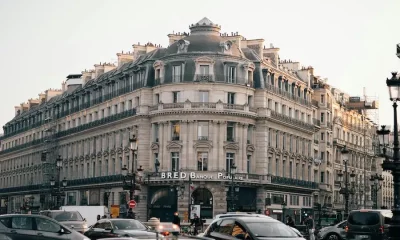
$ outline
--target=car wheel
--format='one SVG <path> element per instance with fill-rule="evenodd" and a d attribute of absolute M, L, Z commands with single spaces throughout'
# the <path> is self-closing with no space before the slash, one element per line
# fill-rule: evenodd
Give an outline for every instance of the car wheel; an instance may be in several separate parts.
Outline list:
<path fill-rule="evenodd" d="M 340 236 L 336 235 L 338 234 L 332 233 L 334 234 L 330 234 L 324 239 L 327 240 L 341 240 Z"/>

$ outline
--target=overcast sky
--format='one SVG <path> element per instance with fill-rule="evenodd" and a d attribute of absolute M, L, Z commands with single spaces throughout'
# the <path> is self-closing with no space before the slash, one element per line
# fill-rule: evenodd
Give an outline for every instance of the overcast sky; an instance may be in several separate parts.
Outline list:
<path fill-rule="evenodd" d="M 121 0 L 104 1 L 98 0 L 73 0 L 69 1 L 53 0 L 0 0 L 0 69 L 1 73 L 0 102 L 0 126 L 13 119 L 15 106 L 31 98 L 36 98 L 39 93 L 49 88 L 60 88 L 62 82 L 68 74 L 79 73 L 85 69 L 91 69 L 95 63 L 116 61 L 116 52 L 132 50 L 132 44 L 149 42 L 168 46 L 168 33 L 189 31 L 188 26 L 207 16 L 214 23 L 222 25 L 222 32 L 237 32 L 247 38 L 264 38 L 267 46 L 271 43 L 280 48 L 280 59 L 289 59 L 300 62 L 304 66 L 313 66 L 317 75 L 328 78 L 328 83 L 345 91 L 354 96 L 363 94 L 363 87 L 366 87 L 367 95 L 380 97 L 380 124 L 392 125 L 392 109 L 389 101 L 385 79 L 390 76 L 391 71 L 400 71 L 400 60 L 395 56 L 397 43 L 400 43 L 400 0 L 375 1 L 369 0 L 301 1 L 297 0 L 289 1 L 282 0 L 238 1 L 207 0 L 195 1 L 153 0 L 149 1 Z"/>

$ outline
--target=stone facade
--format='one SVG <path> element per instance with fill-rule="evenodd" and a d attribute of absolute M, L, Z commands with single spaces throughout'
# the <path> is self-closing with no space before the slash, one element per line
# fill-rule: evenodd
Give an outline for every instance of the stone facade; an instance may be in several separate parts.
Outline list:
<path fill-rule="evenodd" d="M 345 113 L 336 113 L 335 105 L 312 105 L 312 99 L 316 100 L 312 82 L 315 78 L 311 67 L 301 68 L 299 63 L 279 60 L 279 48 L 264 48 L 264 40 L 248 40 L 237 34 L 228 35 L 219 32 L 221 27 L 205 18 L 190 27 L 191 33 L 169 34 L 170 46 L 166 49 L 154 44 L 134 45 L 133 53 L 118 53 L 118 67 L 111 64 L 97 64 L 93 70 L 77 75 L 70 75 L 61 90 L 50 90 L 16 108 L 16 117 L 3 127 L 5 135 L 1 138 L 0 166 L 1 206 L 9 212 L 17 212 L 33 196 L 32 206 L 51 207 L 48 179 L 55 174 L 54 161 L 58 155 L 64 160 L 60 178 L 68 179 L 67 194 L 64 205 L 125 205 L 126 195 L 122 187 L 121 169 L 125 166 L 129 169 L 144 168 L 144 177 L 137 179 L 143 190 L 135 192 L 138 203 L 136 211 L 140 220 L 155 216 L 169 221 L 174 211 L 186 212 L 190 205 L 200 205 L 202 214 L 208 218 L 230 210 L 261 211 L 268 209 L 273 217 L 281 219 L 285 211 L 300 221 L 304 212 L 312 211 L 314 201 L 332 202 L 334 189 L 333 184 L 335 170 L 342 166 L 333 162 L 336 158 L 331 124 Z M 199 178 L 163 179 L 162 173 L 196 173 L 216 176 L 220 174 L 228 175 L 234 162 L 239 180 Z M 329 145 L 316 142 L 321 131 L 330 132 Z M 136 155 L 132 153 L 129 140 L 135 134 L 138 144 Z M 321 164 L 316 159 L 321 151 L 329 151 L 328 159 Z M 330 111 L 329 122 L 318 121 L 321 111 Z M 232 200 L 230 189 L 233 184 L 235 193 Z M 111 190 L 109 197 L 104 197 L 106 188 Z M 326 172 L 326 178 L 320 178 L 322 172 Z M 329 195 L 318 195 L 320 190 Z M 160 208 L 166 209 L 161 217 Z"/>

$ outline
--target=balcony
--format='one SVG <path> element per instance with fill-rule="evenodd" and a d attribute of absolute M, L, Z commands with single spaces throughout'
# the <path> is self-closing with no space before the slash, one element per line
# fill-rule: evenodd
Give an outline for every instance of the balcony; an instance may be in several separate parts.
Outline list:
<path fill-rule="evenodd" d="M 342 147 L 346 145 L 346 142 L 343 140 L 338 138 L 334 138 L 333 141 L 333 145 L 337 145 Z"/>
<path fill-rule="evenodd" d="M 321 125 L 321 121 L 319 119 L 313 118 L 313 123 L 315 126 L 320 127 Z"/>
<path fill-rule="evenodd" d="M 272 85 L 268 84 L 265 87 L 266 91 L 283 97 L 289 100 L 295 101 L 295 102 L 308 107 L 311 107 L 311 102 L 303 98 L 296 96 L 293 94 L 288 92 L 283 89 L 280 89 Z"/>
<path fill-rule="evenodd" d="M 97 127 L 120 120 L 136 115 L 136 109 L 131 109 L 102 119 L 93 121 L 89 123 L 85 124 L 66 130 L 57 132 L 55 135 L 56 138 L 64 137 L 73 134 L 93 128 Z M 2 151 L 0 151 L 0 155 L 11 152 L 23 149 L 29 147 L 37 145 L 46 141 L 46 137 L 41 139 L 33 140 L 33 141 L 13 147 Z"/>
<path fill-rule="evenodd" d="M 209 74 L 199 74 L 195 75 L 195 81 L 200 81 L 200 82 L 204 81 L 209 82 L 213 81 L 213 75 Z"/>
<path fill-rule="evenodd" d="M 318 189 L 319 187 L 318 183 L 307 181 L 289 178 L 276 176 L 271 176 L 271 183 L 274 184 L 285 185 L 299 187 L 314 189 Z"/>
<path fill-rule="evenodd" d="M 314 144 L 319 144 L 319 140 L 315 139 L 314 140 Z"/>
<path fill-rule="evenodd" d="M 221 101 L 217 102 L 191 102 L 188 100 L 184 102 L 174 103 L 160 103 L 160 104 L 149 107 L 149 112 L 168 110 L 200 110 L 219 111 L 223 110 L 230 111 L 235 111 L 256 113 L 257 109 L 249 107 L 247 104 L 239 105 L 241 104 L 232 104 L 222 103 Z"/>
<path fill-rule="evenodd" d="M 329 184 L 323 183 L 319 183 L 319 189 L 323 191 L 333 192 L 332 191 L 332 186 Z"/>
<path fill-rule="evenodd" d="M 209 139 L 209 137 L 207 136 L 198 136 L 198 141 L 208 141 Z"/>
<path fill-rule="evenodd" d="M 307 130 L 314 131 L 314 125 L 306 123 L 306 122 L 296 119 L 280 113 L 278 113 L 275 111 L 271 110 L 271 118 L 276 120 L 280 121 L 293 125 L 297 126 L 301 128 L 306 128 Z"/>
<path fill-rule="evenodd" d="M 103 184 L 113 182 L 120 182 L 122 186 L 122 182 L 123 178 L 122 175 L 118 174 L 119 175 L 113 175 L 98 177 L 85 178 L 81 179 L 68 180 L 68 185 L 67 189 L 72 189 L 77 186 L 87 185 L 98 184 Z M 10 193 L 29 192 L 42 192 L 45 190 L 50 190 L 50 186 L 43 186 L 43 184 L 38 184 L 34 185 L 31 185 L 15 187 L 3 188 L 0 189 L 0 194 Z"/>

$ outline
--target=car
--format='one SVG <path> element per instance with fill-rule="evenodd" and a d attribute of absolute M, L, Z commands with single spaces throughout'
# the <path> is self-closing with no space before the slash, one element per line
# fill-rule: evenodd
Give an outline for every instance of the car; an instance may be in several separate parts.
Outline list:
<path fill-rule="evenodd" d="M 322 228 L 318 231 L 318 239 L 325 240 L 342 240 L 346 239 L 346 234 L 345 229 L 347 225 L 347 220 L 345 221 L 343 221 L 334 225 Z"/>
<path fill-rule="evenodd" d="M 388 229 L 391 219 L 393 215 L 391 210 L 378 210 L 366 209 L 357 210 L 351 211 L 348 217 L 347 222 L 347 226 L 345 227 L 346 235 L 346 240 L 364 239 L 383 240 L 388 238 Z"/>
<path fill-rule="evenodd" d="M 21 214 L 7 214 L 0 216 L 0 239 L 15 240 L 34 240 L 43 239 L 66 240 L 89 240 L 88 238 L 74 230 L 58 222 L 53 219 L 41 215 Z"/>
<path fill-rule="evenodd" d="M 200 233 L 196 236 L 201 237 L 205 236 L 204 235 L 204 234 L 213 223 L 222 218 L 230 217 L 247 216 L 254 216 L 270 218 L 273 219 L 270 217 L 265 215 L 252 213 L 240 212 L 227 212 L 229 213 L 220 214 L 216 215 L 214 219 L 208 226 L 204 232 L 202 233 Z"/>
<path fill-rule="evenodd" d="M 85 233 L 88 229 L 87 222 L 86 224 L 86 219 L 82 217 L 80 213 L 77 211 L 54 210 L 46 210 L 44 211 L 40 211 L 39 214 L 42 215 L 52 218 L 57 221 L 81 233 Z"/>
<path fill-rule="evenodd" d="M 164 236 L 177 235 L 179 235 L 180 231 L 180 227 L 178 225 L 171 223 L 161 222 L 157 227 L 155 230 Z"/>
<path fill-rule="evenodd" d="M 211 224 L 210 226 L 204 234 L 204 237 L 214 239 L 230 239 L 234 238 L 246 240 L 260 240 L 258 239 L 266 240 L 270 239 L 291 240 L 305 240 L 301 235 L 297 233 L 290 227 L 279 221 L 272 218 L 253 216 L 240 216 L 221 218 Z"/>
<path fill-rule="evenodd" d="M 122 219 L 117 218 L 113 219 L 102 219 L 93 225 L 89 230 L 84 233 L 84 235 L 92 240 L 104 238 L 130 237 L 137 239 L 155 239 L 159 234 L 158 238 L 163 238 L 162 235 L 155 232 L 150 231 L 148 227 L 147 227 L 139 221 L 134 219 Z"/>

